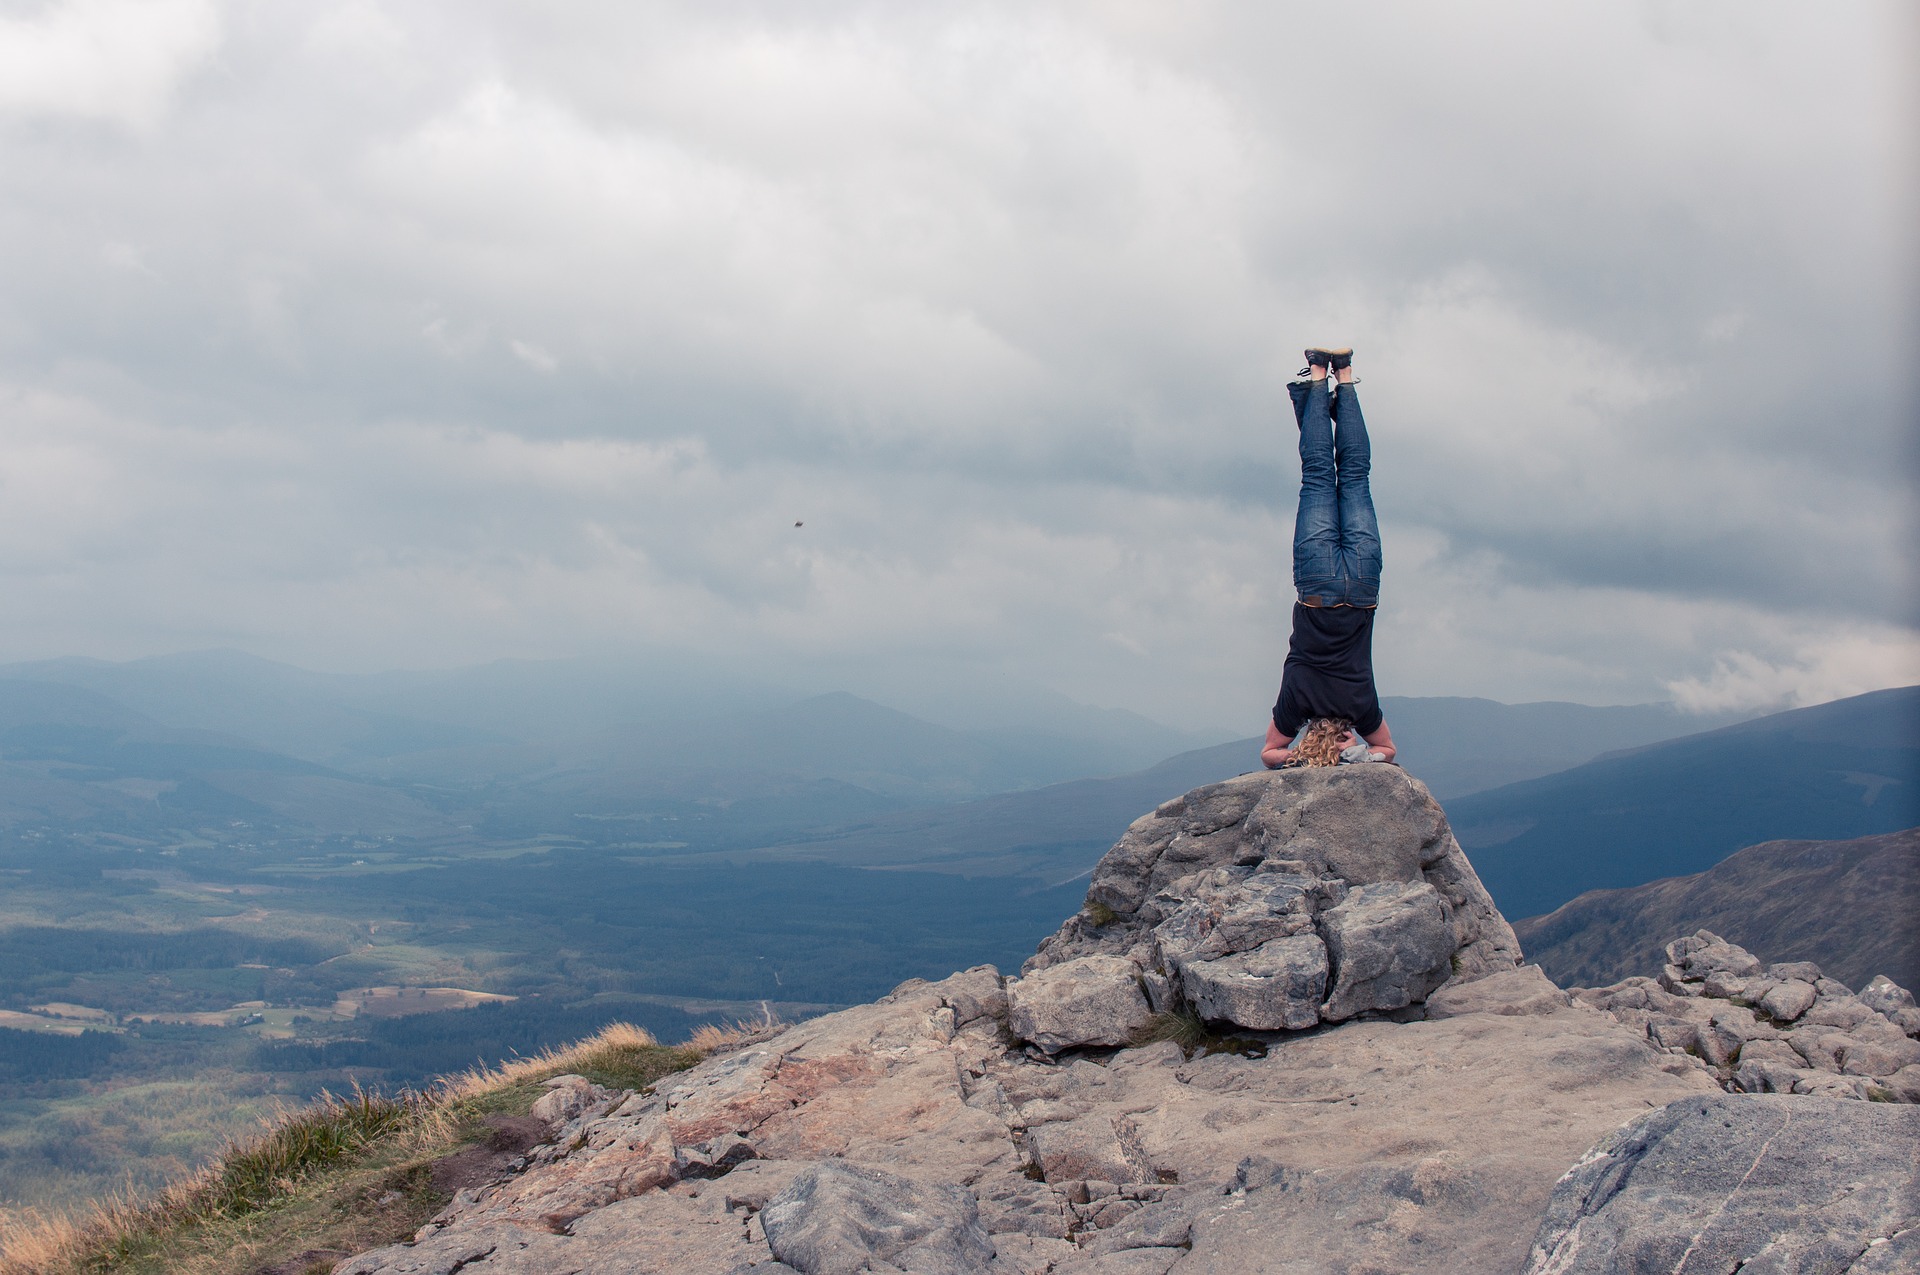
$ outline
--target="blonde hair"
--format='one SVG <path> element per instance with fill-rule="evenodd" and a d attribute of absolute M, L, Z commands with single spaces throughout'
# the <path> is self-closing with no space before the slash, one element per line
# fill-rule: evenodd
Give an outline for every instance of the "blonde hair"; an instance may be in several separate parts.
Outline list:
<path fill-rule="evenodd" d="M 1334 718 L 1318 718 L 1310 721 L 1292 748 L 1292 761 L 1301 766 L 1332 766 L 1339 762 L 1343 739 L 1352 728 L 1350 720 Z"/>

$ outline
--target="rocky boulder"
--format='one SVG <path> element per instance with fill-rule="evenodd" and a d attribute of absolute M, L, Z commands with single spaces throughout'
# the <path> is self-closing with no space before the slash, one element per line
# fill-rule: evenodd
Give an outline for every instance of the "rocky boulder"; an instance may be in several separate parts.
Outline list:
<path fill-rule="evenodd" d="M 1801 1096 L 1745 1097 L 1686 1098 L 1636 1120 L 1599 1144 L 1556 1185 L 1531 1255 L 1527 1275 L 1635 1275 L 1689 1270 L 1865 1273 L 1920 1270 L 1920 1110 Z"/>
<path fill-rule="evenodd" d="M 1454 839 L 1439 806 L 1419 782 L 1392 765 L 1364 765 L 1255 773 L 1196 789 L 1135 822 L 1094 870 L 1085 908 L 1045 941 L 1008 992 L 1013 1003 L 1058 1003 L 1073 984 L 1087 987 L 1075 1016 L 1050 1018 L 1043 1028 L 1016 1014 L 1012 1030 L 1050 1054 L 1078 1046 L 1115 1045 L 1116 1023 L 1142 1018 L 1142 1007 L 1188 1014 L 1216 1025 L 1255 1031 L 1296 1030 L 1416 1005 L 1439 988 L 1516 967 L 1519 946 Z M 1093 1002 L 1111 994 L 1110 1011 L 1100 1013 Z M 1094 979 L 1111 993 L 1093 994 Z"/>
<path fill-rule="evenodd" d="M 1880 975 L 1857 996 L 1809 962 L 1766 964 L 1745 949 L 1705 930 L 1667 945 L 1667 964 L 1658 979 L 1630 978 L 1609 987 L 1573 990 L 1576 1000 L 1646 1032 L 1652 1042 L 1669 1053 L 1692 1058 L 1725 1088 L 1750 1093 L 1788 1093 L 1920 1103 L 1920 1016 L 1909 992 Z"/>
<path fill-rule="evenodd" d="M 1144 1028 L 1152 1013 L 1144 996 L 1137 966 L 1123 958 L 1096 955 L 1038 972 L 1007 990 L 1009 1025 L 1015 1034 L 1051 1053 L 1075 1045 L 1118 1046 L 1130 1043 Z"/>

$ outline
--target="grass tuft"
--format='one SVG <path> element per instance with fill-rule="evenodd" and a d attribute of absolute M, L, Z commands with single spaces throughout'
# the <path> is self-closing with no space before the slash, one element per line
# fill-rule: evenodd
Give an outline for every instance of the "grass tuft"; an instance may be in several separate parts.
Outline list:
<path fill-rule="evenodd" d="M 1136 1038 L 1136 1043 L 1142 1045 L 1168 1040 L 1173 1041 L 1190 1057 L 1213 1039 L 1204 1021 L 1197 1014 L 1183 1006 L 1176 1010 L 1154 1014 L 1147 1022 Z"/>
<path fill-rule="evenodd" d="M 698 1028 L 689 1039 L 687 1047 L 701 1051 L 703 1056 L 736 1049 L 751 1041 L 765 1037 L 785 1025 L 771 1010 L 763 1006 L 763 1017 L 756 1021 L 738 1021 L 722 1024 L 705 1024 Z"/>
<path fill-rule="evenodd" d="M 216 1159 L 217 1171 L 181 1204 L 185 1220 L 243 1216 L 268 1205 L 315 1171 L 330 1167 L 374 1142 L 406 1127 L 422 1100 L 411 1092 L 390 1098 L 356 1089 L 352 1097 L 342 1098 L 324 1092 L 317 1103 L 272 1122 L 259 1137 L 230 1146 Z"/>
<path fill-rule="evenodd" d="M 1153 1015 L 1133 1041 L 1137 1046 L 1165 1040 L 1176 1042 L 1189 1059 L 1198 1054 L 1231 1053 L 1254 1058 L 1267 1056 L 1268 1048 L 1265 1043 L 1251 1038 L 1225 1035 L 1211 1030 L 1205 1021 L 1185 1005 L 1175 1010 Z"/>
<path fill-rule="evenodd" d="M 1109 906 L 1099 901 L 1089 898 L 1085 903 L 1083 909 L 1091 925 L 1096 928 L 1103 928 L 1112 924 L 1119 919 L 1119 915 Z"/>
<path fill-rule="evenodd" d="M 323 1095 L 317 1103 L 269 1121 L 257 1135 L 231 1144 L 206 1167 L 150 1197 L 117 1194 L 74 1216 L 27 1211 L 0 1213 L 0 1275 L 242 1275 L 291 1252 L 337 1247 L 347 1252 L 404 1239 L 447 1201 L 432 1188 L 432 1164 L 489 1134 L 488 1115 L 525 1115 L 553 1075 L 577 1074 L 610 1088 L 640 1090 L 774 1024 L 701 1030 L 686 1046 L 663 1046 L 641 1028 L 619 1023 L 571 1046 L 446 1078 L 424 1093 Z"/>

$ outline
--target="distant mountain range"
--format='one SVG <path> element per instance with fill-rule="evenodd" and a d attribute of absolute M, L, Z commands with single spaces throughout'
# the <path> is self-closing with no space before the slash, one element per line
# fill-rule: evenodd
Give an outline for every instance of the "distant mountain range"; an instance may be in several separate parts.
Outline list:
<path fill-rule="evenodd" d="M 1085 872 L 1132 820 L 1169 796 L 1258 766 L 1256 738 L 1185 751 L 1143 768 L 1117 763 L 1179 733 L 1126 715 L 1048 709 L 1054 720 L 1119 736 L 1102 740 L 1009 729 L 951 729 L 844 692 L 797 698 L 758 688 L 595 682 L 588 666 L 506 664 L 462 672 L 339 677 L 213 652 L 123 665 L 74 660 L 0 668 L 0 829 L 195 839 L 252 846 L 358 838 L 414 844 L 423 854 L 554 839 L 695 865 L 704 857 L 924 869 L 1053 885 Z M 1711 730 L 1663 705 L 1610 708 L 1446 698 L 1385 700 L 1406 768 L 1430 783 L 1499 904 L 1510 917 L 1545 913 L 1581 893 L 1702 870 L 1742 846 L 1776 838 L 1850 838 L 1920 825 L 1920 689 L 1907 687 Z"/>
<path fill-rule="evenodd" d="M 1034 692 L 1017 704 L 983 695 L 958 730 L 846 693 L 806 696 L 680 667 L 645 671 L 588 662 L 506 662 L 468 670 L 352 676 L 316 673 L 232 652 L 205 652 L 122 663 L 72 659 L 0 667 L 0 824 L 128 835 L 240 828 L 239 836 L 513 840 L 550 836 L 696 852 L 794 845 L 774 853 L 855 863 L 926 861 L 965 870 L 1051 879 L 1082 870 L 1140 810 L 1190 786 L 1257 766 L 1257 739 L 1187 751 L 1192 736 L 1133 715 Z M 1664 705 L 1598 709 L 1568 704 L 1500 705 L 1488 700 L 1390 698 L 1386 703 L 1408 763 L 1443 795 L 1546 773 L 1614 748 L 1669 737 L 1699 724 Z"/>
<path fill-rule="evenodd" d="M 1083 780 L 938 807 L 880 814 L 868 821 L 755 849 L 758 856 L 781 860 L 820 860 L 864 866 L 912 867 L 974 875 L 1007 875 L 1054 883 L 1087 871 L 1133 820 L 1173 795 L 1259 767 L 1260 737 L 1184 753 L 1143 771 L 1111 778 Z M 1665 705 L 1607 708 L 1548 702 L 1508 706 L 1484 699 L 1387 697 L 1382 700 L 1404 763 L 1444 801 L 1467 785 L 1491 780 L 1503 783 L 1586 761 L 1611 748 L 1667 738 L 1701 724 Z"/>
<path fill-rule="evenodd" d="M 0 681 L 58 686 L 91 693 L 142 722 L 211 732 L 340 773 L 386 782 L 467 790 L 506 782 L 550 793 L 747 795 L 794 782 L 831 781 L 865 789 L 894 805 L 941 801 L 1139 768 L 1208 739 L 1117 710 L 1096 710 L 1058 696 L 1025 696 L 1025 711 L 1007 708 L 1005 720 L 964 730 L 945 727 L 844 693 L 806 697 L 774 686 L 679 666 L 643 667 L 585 661 L 503 662 L 456 671 L 342 675 L 317 673 L 233 652 L 214 651 L 118 663 L 73 659 L 0 666 Z M 726 778 L 751 774 L 755 783 L 730 785 Z"/>
<path fill-rule="evenodd" d="M 1705 927 L 1770 961 L 1812 960 L 1828 974 L 1857 989 L 1882 972 L 1909 989 L 1920 987 L 1920 827 L 1899 832 L 1844 841 L 1774 841 L 1740 850 L 1704 872 L 1659 880 L 1627 889 L 1589 891 L 1549 914 L 1518 921 L 1515 926 L 1527 956 L 1562 986 L 1602 986 L 1632 975 L 1657 974 L 1666 942 Z"/>
<path fill-rule="evenodd" d="M 1510 705 L 1479 698 L 1386 696 L 1380 701 L 1399 749 L 1399 762 L 1420 778 L 1440 801 L 1566 770 L 1608 753 L 1709 730 L 1742 720 L 1746 714 L 1685 714 L 1669 704 L 1598 707 L 1551 701 Z"/>
<path fill-rule="evenodd" d="M 1496 901 L 1510 918 L 1547 913 L 1588 890 L 1632 887 L 1659 878 L 1703 871 L 1742 847 L 1773 839 L 1847 839 L 1920 826 L 1920 686 L 1865 694 L 1611 755 L 1556 774 L 1462 797 L 1447 804 L 1452 826 Z"/>
<path fill-rule="evenodd" d="M 399 789 L 365 782 L 302 759 L 264 749 L 247 740 L 211 731 L 169 727 L 94 692 L 58 684 L 0 680 L 0 828 L 22 826 L 128 833 L 255 824 L 418 835 L 439 829 L 442 813 Z"/>

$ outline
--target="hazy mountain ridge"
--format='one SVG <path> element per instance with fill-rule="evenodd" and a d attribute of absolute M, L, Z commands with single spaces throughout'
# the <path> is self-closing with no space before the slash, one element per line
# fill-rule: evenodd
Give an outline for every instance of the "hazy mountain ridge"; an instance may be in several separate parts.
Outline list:
<path fill-rule="evenodd" d="M 1846 839 L 1920 826 L 1920 686 L 1869 693 L 1613 754 L 1561 773 L 1455 799 L 1448 804 L 1456 832 L 1503 911 L 1524 916 L 1546 913 L 1587 890 L 1631 887 L 1654 879 L 1705 870 L 1738 848 L 1777 839 Z"/>
<path fill-rule="evenodd" d="M 229 652 L 203 652 L 123 663 L 68 659 L 0 668 L 0 721 L 9 723 L 7 764 L 0 767 L 0 819 L 17 825 L 147 836 L 171 830 L 245 839 L 354 837 L 515 842 L 544 837 L 734 852 L 759 845 L 772 854 L 874 865 L 919 860 L 951 870 L 1055 880 L 1083 869 L 1142 803 L 1256 766 L 1257 739 L 1167 755 L 1189 736 L 1140 717 L 1037 693 L 1019 705 L 985 696 L 964 713 L 969 729 L 941 725 L 845 692 L 800 697 L 747 681 L 682 670 L 650 678 L 584 662 L 504 663 L 462 671 L 355 676 L 317 673 Z M 1388 699 L 1408 761 L 1447 797 L 1464 784 L 1531 775 L 1607 748 L 1687 729 L 1688 721 L 1666 706 L 1501 705 L 1481 699 Z"/>
<path fill-rule="evenodd" d="M 1481 698 L 1383 696 L 1381 705 L 1401 751 L 1400 762 L 1420 776 L 1437 798 L 1445 800 L 1562 771 L 1614 752 L 1718 728 L 1753 716 L 1748 713 L 1689 714 L 1668 703 L 1599 707 L 1553 701 L 1507 704 Z"/>
<path fill-rule="evenodd" d="M 685 662 L 639 665 L 587 660 L 509 661 L 445 671 L 392 671 L 365 675 L 319 673 L 231 651 L 204 651 L 118 663 L 73 659 L 0 666 L 0 678 L 70 685 L 105 696 L 159 721 L 250 738 L 263 747 L 346 769 L 387 762 L 385 773 L 405 776 L 395 761 L 419 754 L 447 757 L 507 745 L 548 752 L 547 766 L 624 739 L 630 744 L 712 737 L 721 729 L 819 697 L 817 693 Z M 1081 773 L 1134 769 L 1193 745 L 1197 737 L 1123 710 L 1097 709 L 1048 692 L 980 696 L 957 712 L 959 725 L 939 726 L 926 710 L 906 713 L 929 729 L 1018 752 L 1035 739 L 1078 740 Z"/>
<path fill-rule="evenodd" d="M 1899 832 L 1845 841 L 1774 841 L 1742 849 L 1702 873 L 1659 880 L 1630 888 L 1586 892 L 1553 912 L 1514 923 L 1527 955 L 1563 986 L 1594 986 L 1637 975 L 1654 976 L 1664 963 L 1663 946 L 1672 936 L 1705 929 L 1778 961 L 1811 961 L 1852 987 L 1883 973 L 1907 988 L 1920 983 L 1920 827 Z"/>
<path fill-rule="evenodd" d="M 1083 780 L 929 809 L 883 814 L 868 823 L 757 848 L 764 857 L 795 860 L 816 859 L 867 866 L 909 866 L 974 875 L 1011 875 L 1053 882 L 1085 872 L 1140 811 L 1200 784 L 1222 780 L 1259 768 L 1260 736 L 1179 754 L 1136 774 Z M 1483 699 L 1386 697 L 1383 701 L 1404 765 L 1442 799 L 1453 799 L 1462 786 L 1495 777 L 1504 782 L 1587 761 L 1602 750 L 1698 729 L 1699 723 L 1666 705 L 1601 708 L 1553 702 L 1509 706 Z"/>

